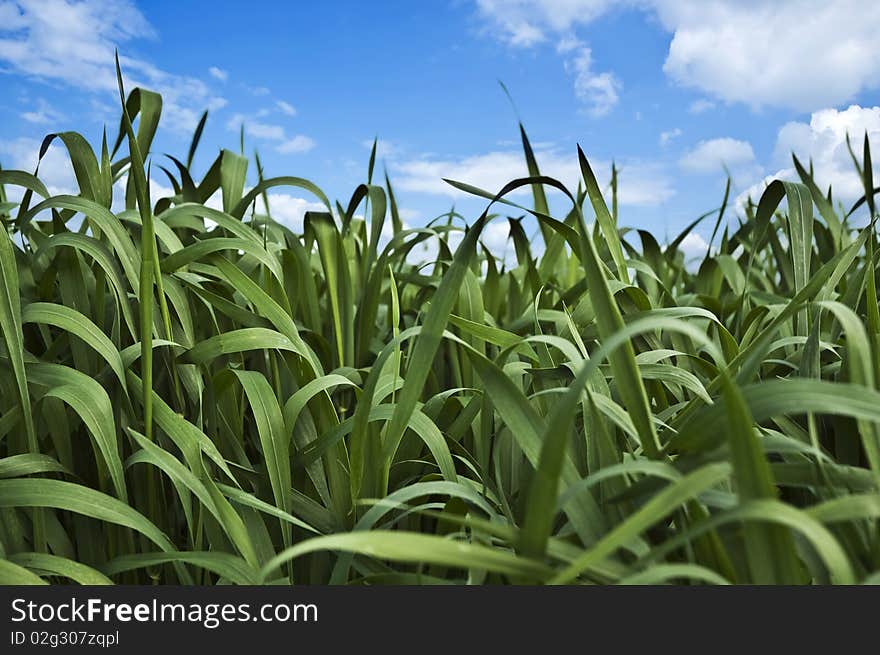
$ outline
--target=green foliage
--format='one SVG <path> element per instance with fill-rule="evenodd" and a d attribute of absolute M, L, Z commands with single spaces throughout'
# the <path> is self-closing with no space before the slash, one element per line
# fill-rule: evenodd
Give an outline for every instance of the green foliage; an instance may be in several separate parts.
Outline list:
<path fill-rule="evenodd" d="M 416 229 L 404 228 L 389 179 L 374 185 L 375 148 L 366 179 L 347 203 L 332 203 L 316 185 L 300 177 L 263 178 L 247 189 L 248 159 L 224 149 L 201 177 L 193 164 L 207 115 L 202 117 L 184 161 L 161 167 L 151 147 L 163 110 L 160 96 L 137 88 L 127 96 L 112 153 L 104 142 L 98 153 L 76 132 L 48 135 L 66 146 L 81 193 L 51 197 L 41 180 L 25 171 L 0 170 L 4 211 L 0 250 L 0 583 L 322 584 L 455 583 L 845 583 L 877 580 L 880 573 L 880 348 L 873 221 L 859 231 L 795 159 L 801 182 L 773 182 L 741 221 L 730 222 L 729 185 L 721 208 L 698 219 L 665 247 L 646 231 L 630 232 L 619 227 L 614 170 L 610 211 L 584 152 L 573 152 L 584 178 L 576 191 L 542 175 L 524 128 L 520 132 L 528 175 L 495 194 L 456 180 L 451 185 L 490 201 L 465 231 L 453 212 Z M 315 197 L 327 210 L 307 213 L 301 232 L 276 220 L 267 190 L 289 185 Z M 680 246 L 702 219 L 714 222 L 712 251 L 689 262 Z M 484 245 L 482 231 L 490 221 L 508 221 L 515 263 Z M 867 194 L 855 206 L 876 218 L 868 143 L 854 160 Z M 174 196 L 149 198 L 150 169 L 169 176 Z M 540 243 L 528 241 L 521 221 L 524 212 L 538 220 Z M 506 196 L 520 188 L 531 190 L 532 206 L 521 207 Z M 124 209 L 114 210 L 111 188 L 124 187 Z M 437 250 L 427 265 L 418 259 L 427 243 Z M 217 193 L 223 210 L 204 204 Z"/>

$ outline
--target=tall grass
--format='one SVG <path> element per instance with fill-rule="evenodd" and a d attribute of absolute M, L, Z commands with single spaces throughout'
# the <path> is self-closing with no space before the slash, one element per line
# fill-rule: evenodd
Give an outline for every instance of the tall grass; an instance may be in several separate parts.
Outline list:
<path fill-rule="evenodd" d="M 880 580 L 880 324 L 876 285 L 877 247 L 873 221 L 861 229 L 797 160 L 801 183 L 774 181 L 740 221 L 729 217 L 728 198 L 663 247 L 650 232 L 618 226 L 615 174 L 608 206 L 586 156 L 577 151 L 583 181 L 575 190 L 541 174 L 524 129 L 520 136 L 530 177 L 513 181 L 497 194 L 454 180 L 450 184 L 487 200 L 481 217 L 442 215 L 422 228 L 404 229 L 389 181 L 374 183 L 375 150 L 366 177 L 346 204 L 332 203 L 314 183 L 299 177 L 267 178 L 246 189 L 249 160 L 224 149 L 205 173 L 192 168 L 204 117 L 185 159 L 148 157 L 161 114 L 161 97 L 138 88 L 124 99 L 118 139 L 96 151 L 76 132 L 49 135 L 68 151 L 80 194 L 51 196 L 37 174 L 0 170 L 4 226 L 0 246 L 0 582 L 389 584 L 394 583 L 854 583 Z M 273 219 L 269 190 L 284 185 L 312 195 L 326 210 L 306 214 L 302 235 Z M 482 243 L 482 231 L 490 221 L 507 221 L 517 260 L 512 265 Z M 713 248 L 700 261 L 687 263 L 681 245 L 701 222 L 713 227 Z M 868 142 L 854 160 L 867 192 L 855 209 L 877 218 Z M 148 178 L 162 174 L 172 183 L 174 196 L 151 202 Z M 544 249 L 534 251 L 520 220 L 528 213 L 538 222 Z M 551 217 L 546 192 L 561 193 L 568 209 Z M 429 241 L 438 253 L 426 266 L 413 257 Z M 114 211 L 113 188 L 125 180 L 125 209 Z M 529 206 L 514 204 L 511 193 L 525 187 L 533 193 Z M 222 211 L 205 203 L 219 192 Z"/>

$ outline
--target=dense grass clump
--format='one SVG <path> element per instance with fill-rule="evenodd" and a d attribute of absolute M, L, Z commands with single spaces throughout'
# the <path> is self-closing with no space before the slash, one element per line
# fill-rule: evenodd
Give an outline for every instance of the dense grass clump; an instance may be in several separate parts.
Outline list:
<path fill-rule="evenodd" d="M 531 177 L 512 182 L 496 196 L 457 181 L 450 184 L 488 199 L 482 217 L 442 216 L 423 228 L 403 229 L 390 183 L 374 184 L 373 165 L 347 204 L 331 203 L 316 185 L 297 176 L 265 179 L 246 189 L 247 158 L 224 150 L 201 179 L 192 166 L 201 126 L 185 160 L 148 155 L 162 109 L 159 96 L 138 88 L 126 100 L 118 139 L 95 150 L 75 132 L 52 135 L 68 149 L 80 195 L 51 196 L 36 174 L 1 170 L 0 312 L 0 582 L 239 583 L 848 583 L 880 578 L 880 349 L 874 224 L 859 228 L 797 161 L 802 183 L 773 182 L 741 221 L 724 216 L 728 200 L 701 219 L 714 226 L 711 253 L 687 266 L 680 245 L 699 220 L 669 244 L 619 227 L 612 183 L 610 211 L 580 150 L 581 186 L 574 191 L 540 174 L 524 131 L 521 136 Z M 302 235 L 273 220 L 268 190 L 294 186 L 327 207 L 307 214 Z M 517 261 L 511 265 L 482 245 L 480 233 L 490 220 L 508 221 Z M 876 216 L 869 150 L 853 158 L 868 191 L 856 211 Z M 148 177 L 162 173 L 173 183 L 174 196 L 151 202 Z M 543 253 L 535 257 L 520 218 L 530 213 L 539 224 Z M 551 217 L 545 192 L 552 189 L 567 197 L 568 213 Z M 530 207 L 518 207 L 505 197 L 522 186 L 532 190 Z M 111 190 L 125 178 L 125 209 L 116 211 Z M 425 265 L 413 255 L 429 241 L 438 254 Z M 222 211 L 204 204 L 219 191 Z"/>

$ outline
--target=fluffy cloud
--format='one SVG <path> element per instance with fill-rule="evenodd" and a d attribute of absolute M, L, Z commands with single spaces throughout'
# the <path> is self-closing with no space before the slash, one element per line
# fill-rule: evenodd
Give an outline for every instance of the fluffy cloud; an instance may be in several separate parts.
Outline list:
<path fill-rule="evenodd" d="M 487 22 L 488 30 L 513 47 L 529 47 L 553 40 L 571 44 L 574 32 L 615 9 L 637 9 L 651 13 L 672 36 L 664 69 L 668 76 L 683 86 L 699 89 L 715 99 L 728 102 L 743 102 L 754 107 L 779 106 L 804 111 L 845 103 L 862 90 L 880 87 L 880 3 L 859 0 L 650 0 L 476 0 L 479 15 Z M 711 108 L 711 99 L 696 101 L 691 109 L 696 113 Z"/>
<path fill-rule="evenodd" d="M 227 123 L 227 128 L 232 131 L 237 131 L 244 125 L 245 134 L 257 139 L 275 142 L 275 151 L 284 154 L 305 153 L 314 148 L 316 144 L 314 140 L 304 135 L 289 136 L 283 126 L 249 118 L 241 114 L 234 114 Z"/>
<path fill-rule="evenodd" d="M 646 207 L 664 203 L 676 194 L 672 181 L 667 175 L 661 165 L 652 163 L 635 162 L 629 164 L 625 161 L 618 164 L 618 203 L 623 206 L 639 206 Z M 611 165 L 606 162 L 602 169 L 595 171 L 600 184 L 608 185 L 611 174 L 604 171 L 610 171 Z M 601 166 L 601 161 L 595 163 Z"/>
<path fill-rule="evenodd" d="M 304 135 L 296 135 L 293 137 L 285 140 L 277 146 L 276 150 L 280 153 L 285 154 L 305 153 L 313 149 L 316 144 L 314 140 Z"/>
<path fill-rule="evenodd" d="M 284 225 L 298 234 L 302 234 L 305 213 L 309 211 L 327 211 L 322 203 L 310 201 L 284 192 L 268 193 L 269 201 L 269 212 L 273 219 Z M 258 212 L 266 211 L 261 198 L 258 202 Z"/>
<path fill-rule="evenodd" d="M 259 139 L 274 140 L 283 140 L 285 136 L 284 128 L 282 126 L 249 119 L 242 114 L 234 114 L 227 122 L 227 128 L 231 131 L 238 131 L 243 123 L 246 135 Z"/>
<path fill-rule="evenodd" d="M 118 93 L 114 65 L 114 50 L 119 45 L 135 39 L 155 38 L 154 29 L 130 0 L 86 0 L 75 2 L 67 0 L 0 1 L 0 62 L 10 71 L 29 76 L 64 83 L 97 93 Z M 183 130 L 191 130 L 197 122 L 200 110 L 205 107 L 217 108 L 226 102 L 214 95 L 206 84 L 196 78 L 171 74 L 145 60 L 120 56 L 127 87 L 142 86 L 159 91 L 163 95 L 165 124 Z"/>
<path fill-rule="evenodd" d="M 816 179 L 824 186 L 831 185 L 834 195 L 838 199 L 853 200 L 862 195 L 863 187 L 857 175 L 846 144 L 846 135 L 850 135 L 854 151 L 861 159 L 863 138 L 867 134 L 875 153 L 880 149 L 880 107 L 862 107 L 854 105 L 842 111 L 827 109 L 813 113 L 809 123 L 789 122 L 779 131 L 775 152 L 779 161 L 790 160 L 790 155 L 793 151 L 805 165 L 808 160 L 812 160 Z M 875 177 L 880 171 L 875 163 Z"/>
<path fill-rule="evenodd" d="M 226 81 L 228 78 L 228 72 L 215 66 L 211 66 L 208 70 L 210 75 L 216 79 L 222 81 Z"/>
<path fill-rule="evenodd" d="M 688 108 L 688 112 L 694 114 L 701 114 L 714 108 L 716 103 L 706 99 L 698 99 L 690 104 Z"/>
<path fill-rule="evenodd" d="M 857 174 L 846 144 L 846 138 L 849 133 L 854 151 L 861 162 L 863 138 L 867 134 L 874 153 L 880 151 L 880 107 L 864 107 L 853 105 L 844 110 L 826 109 L 812 113 L 810 122 L 789 122 L 778 131 L 774 157 L 777 172 L 757 182 L 740 194 L 736 202 L 742 206 L 748 197 L 757 200 L 768 183 L 774 179 L 799 180 L 790 158 L 793 152 L 806 167 L 812 162 L 816 182 L 823 191 L 831 187 L 835 201 L 843 203 L 846 208 L 864 194 L 862 183 Z M 874 163 L 874 180 L 880 178 L 880 164 Z"/>
<path fill-rule="evenodd" d="M 615 4 L 618 0 L 477 0 L 478 11 L 489 24 L 489 29 L 503 41 L 514 47 L 531 47 L 552 37 L 557 41 L 556 51 L 566 57 L 564 64 L 566 70 L 573 75 L 575 95 L 587 106 L 589 113 L 595 117 L 604 116 L 617 104 L 622 83 L 611 71 L 599 72 L 595 70 L 592 49 L 572 34 L 572 28 L 578 24 L 586 24 L 599 17 Z"/>
<path fill-rule="evenodd" d="M 43 99 L 37 100 L 37 107 L 28 111 L 22 112 L 20 115 L 23 119 L 31 123 L 42 125 L 56 124 L 65 118 L 63 114 L 57 111 Z"/>
<path fill-rule="evenodd" d="M 736 196 L 734 203 L 735 208 L 741 215 L 743 209 L 747 204 L 749 200 L 757 203 L 763 192 L 770 183 L 775 180 L 793 180 L 795 177 L 795 172 L 793 168 L 785 168 L 777 171 L 776 173 L 765 176 L 760 180 L 752 184 Z"/>
<path fill-rule="evenodd" d="M 674 140 L 681 136 L 682 132 L 681 128 L 673 128 L 673 129 L 661 132 L 659 138 L 659 142 L 661 146 L 667 146 Z"/>
<path fill-rule="evenodd" d="M 779 130 L 775 151 L 775 158 L 778 164 L 789 164 L 777 173 L 777 177 L 784 179 L 797 179 L 796 172 L 791 166 L 791 154 L 795 153 L 805 166 L 812 161 L 816 182 L 824 191 L 830 184 L 835 200 L 852 203 L 863 194 L 863 185 L 857 174 L 846 144 L 848 134 L 857 157 L 861 160 L 863 138 L 867 134 L 874 153 L 880 151 L 880 107 L 864 107 L 853 105 L 845 110 L 827 109 L 813 113 L 809 123 L 799 122 L 789 122 Z M 874 171 L 875 180 L 880 174 L 880 167 L 875 158 Z"/>
<path fill-rule="evenodd" d="M 788 107 L 803 111 L 844 103 L 860 91 L 880 84 L 880 4 L 854 0 L 682 0 L 652 0 L 660 20 L 673 35 L 664 69 L 669 76 L 684 85 L 701 89 L 724 101 L 743 102 L 756 107 L 767 105 Z"/>
<path fill-rule="evenodd" d="M 680 167 L 687 172 L 696 173 L 716 173 L 726 166 L 729 170 L 746 168 L 755 163 L 755 155 L 751 145 L 747 142 L 730 138 L 718 138 L 702 141 L 679 160 Z"/>
<path fill-rule="evenodd" d="M 78 187 L 67 151 L 56 139 L 50 146 L 40 163 L 39 177 L 52 195 L 65 194 L 78 194 Z M 8 141 L 0 141 L 0 160 L 4 168 L 22 170 L 33 173 L 37 165 L 41 141 L 23 137 Z M 11 190 L 16 187 L 7 187 Z"/>
<path fill-rule="evenodd" d="M 442 159 L 426 157 L 398 162 L 393 165 L 395 184 L 401 190 L 458 197 L 464 194 L 444 182 L 443 177 L 464 182 L 494 193 L 513 179 L 527 176 L 528 172 L 521 152 L 504 150 L 457 159 Z M 623 205 L 642 206 L 665 202 L 674 194 L 670 180 L 658 166 L 638 161 L 626 162 L 619 166 L 619 202 Z M 555 150 L 538 150 L 536 155 L 542 174 L 558 179 L 571 190 L 575 190 L 581 175 L 574 153 L 561 153 Z M 610 163 L 592 159 L 591 163 L 604 189 L 610 176 Z M 524 186 L 510 195 L 523 196 L 531 192 Z"/>
<path fill-rule="evenodd" d="M 284 114 L 288 116 L 295 116 L 297 112 L 294 106 L 283 100 L 277 100 L 276 103 L 276 107 Z"/>
<path fill-rule="evenodd" d="M 509 237 L 510 233 L 510 222 L 499 218 L 489 223 L 483 230 L 480 236 L 482 242 L 497 258 L 502 258 L 511 245 Z"/>
<path fill-rule="evenodd" d="M 518 47 L 528 47 L 547 40 L 549 35 L 568 32 L 576 25 L 588 24 L 603 14 L 613 6 L 621 3 L 617 0 L 476 0 L 479 13 L 490 22 L 492 28 L 509 44 Z"/>
<path fill-rule="evenodd" d="M 590 114 L 596 117 L 606 116 L 619 100 L 619 94 L 622 84 L 613 73 L 607 72 L 598 73 L 593 69 L 592 50 L 588 47 L 582 46 L 576 49 L 576 55 L 564 63 L 566 69 L 573 73 L 575 78 L 574 87 L 576 96 L 587 105 Z"/>
<path fill-rule="evenodd" d="M 679 243 L 679 248 L 684 255 L 686 260 L 691 260 L 705 255 L 708 249 L 709 245 L 702 236 L 695 232 L 691 232 Z"/>
<path fill-rule="evenodd" d="M 155 33 L 140 11 L 129 1 L 113 2 L 102 0 L 90 0 L 86 2 L 69 2 L 65 0 L 43 0 L 34 2 L 3 2 L 0 7 L 0 59 L 20 73 L 67 82 L 75 81 L 80 86 L 100 90 L 116 90 L 116 81 L 113 66 L 113 44 L 137 38 L 154 38 Z"/>

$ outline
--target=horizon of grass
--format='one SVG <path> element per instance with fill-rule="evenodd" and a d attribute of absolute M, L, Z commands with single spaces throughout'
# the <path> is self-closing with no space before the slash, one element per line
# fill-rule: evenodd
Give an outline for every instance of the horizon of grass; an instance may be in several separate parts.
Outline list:
<path fill-rule="evenodd" d="M 331 202 L 313 182 L 297 177 L 264 178 L 257 156 L 258 184 L 245 188 L 249 159 L 224 149 L 199 179 L 192 164 L 208 112 L 203 115 L 185 159 L 148 157 L 161 115 L 161 96 L 139 87 L 126 97 L 119 74 L 122 115 L 117 139 L 96 151 L 75 131 L 46 136 L 40 155 L 58 138 L 69 153 L 80 194 L 52 196 L 35 173 L 0 169 L 0 514 L 0 583 L 281 584 L 807 584 L 880 582 L 880 312 L 877 305 L 875 207 L 870 148 L 850 152 L 866 193 L 848 212 L 815 184 L 810 167 L 794 161 L 801 182 L 773 181 L 737 222 L 725 221 L 730 185 L 718 209 L 701 216 L 664 247 L 647 231 L 620 228 L 613 170 L 610 208 L 583 151 L 576 149 L 582 180 L 575 191 L 542 174 L 522 124 L 519 132 L 529 175 L 495 193 L 449 179 L 450 185 L 488 201 L 478 218 L 446 212 L 424 227 L 404 228 L 388 176 L 376 184 L 374 144 L 366 177 L 347 203 Z M 283 185 L 308 192 L 326 209 L 306 214 L 301 234 L 272 219 L 270 190 Z M 507 221 L 516 261 L 496 257 L 479 239 L 489 221 Z M 709 249 L 696 265 L 687 264 L 680 244 L 703 222 L 714 225 Z M 150 201 L 149 178 L 162 172 L 173 186 L 173 197 Z M 545 251 L 537 257 L 522 225 L 526 214 L 536 219 Z M 546 190 L 560 192 L 571 206 L 565 215 L 551 216 Z M 437 243 L 437 258 L 424 265 L 411 254 L 430 240 Z M 125 209 L 113 211 L 113 187 L 125 179 Z M 508 194 L 525 187 L 533 194 L 529 205 L 513 203 Z M 871 218 L 866 227 L 854 228 L 851 215 L 864 206 Z M 24 189 L 20 201 L 8 201 L 6 186 Z M 204 204 L 219 191 L 223 210 Z"/>

